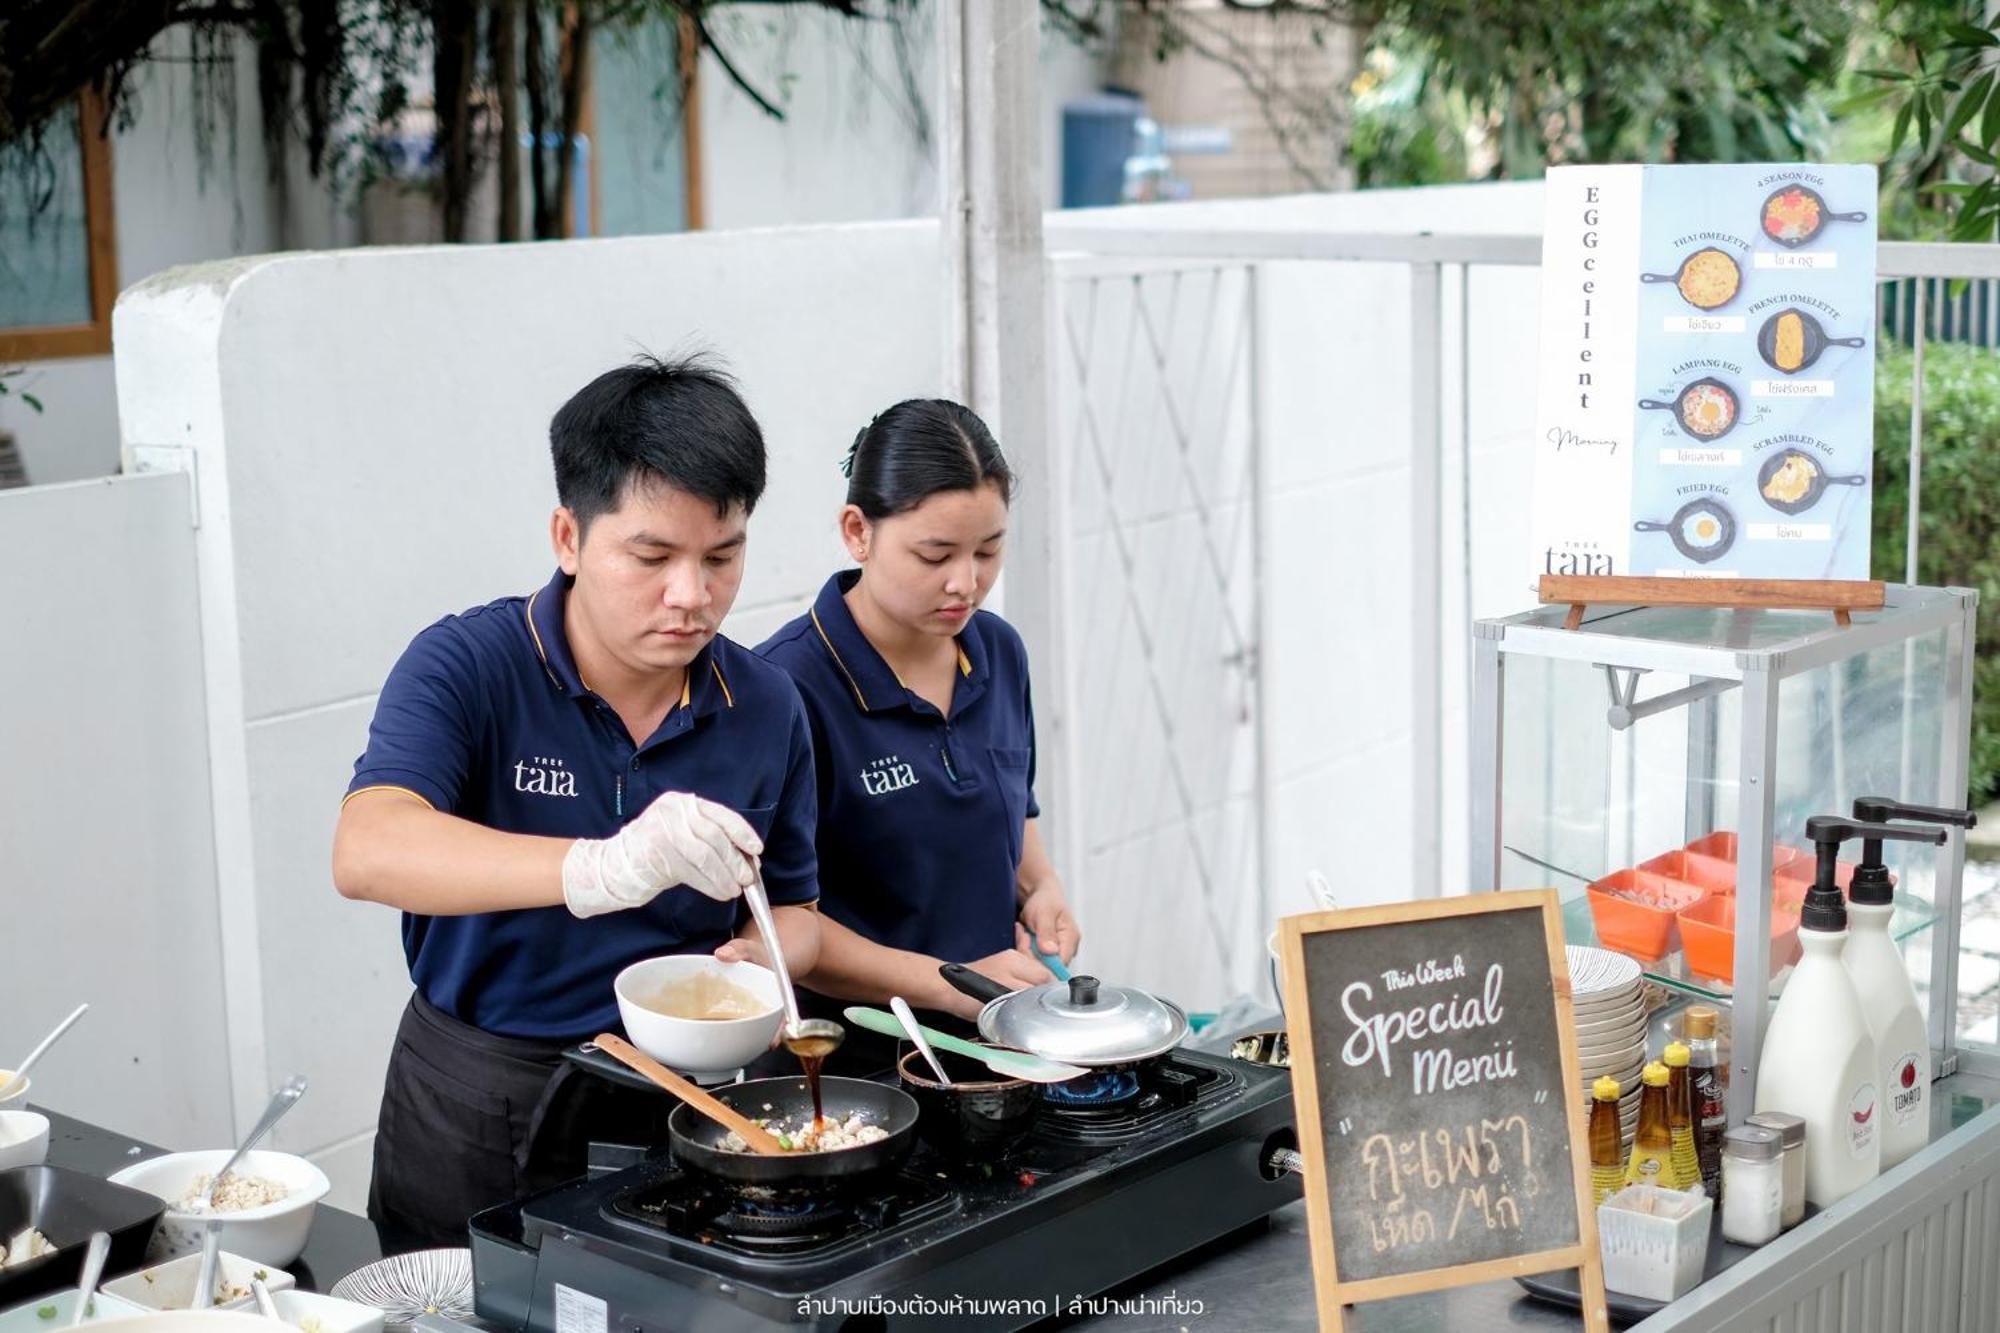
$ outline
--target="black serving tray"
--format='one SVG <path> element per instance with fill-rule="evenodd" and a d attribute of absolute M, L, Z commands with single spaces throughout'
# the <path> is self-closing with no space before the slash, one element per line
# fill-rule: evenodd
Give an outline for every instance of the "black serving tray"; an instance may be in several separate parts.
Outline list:
<path fill-rule="evenodd" d="M 143 1266 L 148 1245 L 167 1204 L 156 1196 L 85 1173 L 43 1165 L 0 1171 L 0 1243 L 27 1227 L 38 1229 L 58 1249 L 55 1253 L 0 1271 L 0 1308 L 77 1284 L 91 1234 L 103 1230 L 112 1236 L 106 1275 L 123 1273 Z"/>

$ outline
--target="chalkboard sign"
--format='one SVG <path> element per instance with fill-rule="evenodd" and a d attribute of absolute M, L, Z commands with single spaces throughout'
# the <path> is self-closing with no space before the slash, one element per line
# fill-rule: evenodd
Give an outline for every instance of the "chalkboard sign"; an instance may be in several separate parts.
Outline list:
<path fill-rule="evenodd" d="M 1553 890 L 1485 894 L 1286 918 L 1282 945 L 1295 1097 L 1322 1327 L 1342 1328 L 1342 1306 L 1404 1293 L 1570 1267 L 1582 1269 L 1587 1327 L 1605 1329 L 1603 1293 L 1559 905 Z"/>

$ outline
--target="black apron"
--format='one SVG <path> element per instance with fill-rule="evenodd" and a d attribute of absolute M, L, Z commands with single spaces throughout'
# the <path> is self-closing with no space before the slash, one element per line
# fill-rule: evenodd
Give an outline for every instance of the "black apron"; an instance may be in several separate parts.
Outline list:
<path fill-rule="evenodd" d="M 375 1144 L 368 1211 L 386 1255 L 424 1248 L 465 1246 L 470 1215 L 585 1175 L 590 1142 L 665 1146 L 667 1119 L 677 1101 L 664 1095 L 618 1086 L 580 1071 L 560 1057 L 567 1044 L 498 1036 L 460 1022 L 415 994 L 401 1019 L 387 1073 Z"/>

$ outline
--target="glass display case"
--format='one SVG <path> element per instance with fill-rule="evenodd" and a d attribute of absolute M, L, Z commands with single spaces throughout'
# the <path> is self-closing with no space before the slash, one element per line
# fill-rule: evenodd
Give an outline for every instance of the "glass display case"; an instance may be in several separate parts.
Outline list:
<path fill-rule="evenodd" d="M 1888 585 L 1886 606 L 1839 627 L 1829 612 L 1691 607 L 1593 607 L 1579 630 L 1565 630 L 1562 605 L 1475 623 L 1470 881 L 1477 888 L 1557 887 L 1570 942 L 1614 947 L 1638 960 L 1650 979 L 1674 992 L 1721 1001 L 1732 1008 L 1730 1123 L 1750 1113 L 1764 1023 L 1797 955 L 1796 909 L 1811 881 L 1815 862 L 1803 826 L 1811 814 L 1849 814 L 1858 796 L 1958 807 L 1966 800 L 1974 591 Z M 1963 835 L 1954 830 L 1944 847 L 1884 843 L 1897 883 L 1893 930 L 1928 966 L 1912 979 L 1927 996 L 1934 1071 L 1941 1078 L 1957 1067 L 1957 962 Z"/>

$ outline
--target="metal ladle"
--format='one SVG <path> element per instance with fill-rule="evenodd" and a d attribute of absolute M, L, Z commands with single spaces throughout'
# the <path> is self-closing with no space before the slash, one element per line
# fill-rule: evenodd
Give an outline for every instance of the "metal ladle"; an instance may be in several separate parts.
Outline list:
<path fill-rule="evenodd" d="M 907 1001 L 902 996 L 893 996 L 890 1002 L 892 1011 L 901 1023 L 906 1033 L 927 1062 L 943 1087 L 952 1087 L 953 1083 L 932 1048 Z"/>
<path fill-rule="evenodd" d="M 792 981 L 783 953 L 760 871 L 752 883 L 744 889 L 743 894 L 765 943 L 772 970 L 778 979 L 786 1020 L 781 1032 L 781 1038 L 788 1051 L 803 1059 L 824 1059 L 844 1042 L 845 1030 L 840 1024 L 824 1019 L 801 1019 Z"/>
<path fill-rule="evenodd" d="M 190 1211 L 202 1212 L 212 1208 L 214 1196 L 222 1181 L 252 1147 L 263 1138 L 303 1095 L 307 1087 L 307 1078 L 302 1075 L 294 1075 L 274 1095 L 262 1116 L 234 1153 L 212 1177 L 207 1188 L 193 1204 Z"/>

